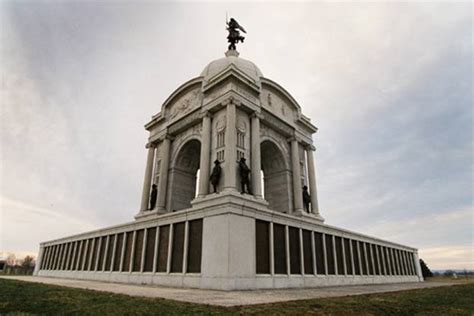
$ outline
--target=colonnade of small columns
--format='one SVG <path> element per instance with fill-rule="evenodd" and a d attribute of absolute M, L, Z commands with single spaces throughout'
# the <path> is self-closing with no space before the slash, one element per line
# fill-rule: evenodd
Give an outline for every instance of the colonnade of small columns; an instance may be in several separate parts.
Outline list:
<path fill-rule="evenodd" d="M 153 165 L 155 164 L 156 150 L 159 143 L 162 156 L 157 187 L 157 197 L 155 209 L 159 212 L 166 212 L 166 203 L 168 176 L 170 162 L 171 136 L 167 135 L 158 140 L 147 144 L 148 152 L 141 203 L 140 212 L 148 211 L 153 173 Z M 236 117 L 237 103 L 231 99 L 226 102 L 226 126 L 224 154 L 228 163 L 224 163 L 224 178 L 223 191 L 236 190 L 236 168 L 232 161 L 237 161 L 236 144 Z M 200 159 L 200 174 L 198 186 L 198 197 L 203 197 L 209 194 L 209 180 L 211 156 L 212 114 L 207 110 L 202 116 L 201 148 Z M 291 145 L 291 162 L 294 212 L 304 212 L 301 181 L 299 148 L 300 142 L 295 136 L 289 139 Z M 251 163 L 250 170 L 261 170 L 261 150 L 260 127 L 261 114 L 255 112 L 250 115 L 251 135 Z M 308 178 L 311 200 L 311 213 L 320 218 L 317 196 L 314 157 L 315 146 L 305 144 L 308 172 Z M 263 198 L 260 172 L 251 172 L 252 194 L 257 198 Z"/>

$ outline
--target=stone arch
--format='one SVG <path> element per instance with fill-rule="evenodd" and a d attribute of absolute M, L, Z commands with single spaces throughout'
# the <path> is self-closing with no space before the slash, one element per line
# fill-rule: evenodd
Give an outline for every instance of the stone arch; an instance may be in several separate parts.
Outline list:
<path fill-rule="evenodd" d="M 192 207 L 191 206 L 191 202 L 195 197 L 197 182 L 197 174 L 200 164 L 200 159 L 201 143 L 197 138 L 191 137 L 178 148 L 172 160 L 170 171 L 170 177 L 169 204 L 168 209 L 171 211 L 176 211 Z"/>
<path fill-rule="evenodd" d="M 264 197 L 269 204 L 269 208 L 272 210 L 287 213 L 291 213 L 292 204 L 291 201 L 291 173 L 283 152 L 279 145 L 268 138 L 261 141 L 261 168 L 263 172 L 263 177 Z"/>

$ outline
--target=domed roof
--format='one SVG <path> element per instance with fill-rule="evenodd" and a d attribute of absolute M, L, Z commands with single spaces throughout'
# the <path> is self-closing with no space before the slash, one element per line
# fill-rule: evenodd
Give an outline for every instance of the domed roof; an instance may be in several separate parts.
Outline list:
<path fill-rule="evenodd" d="M 226 57 L 215 60 L 208 64 L 204 69 L 201 74 L 204 80 L 204 81 L 208 81 L 218 74 L 222 72 L 232 65 L 247 75 L 256 82 L 260 82 L 260 77 L 264 77 L 263 76 L 259 68 L 252 62 L 242 58 L 239 58 L 237 52 L 228 51 L 226 54 Z"/>

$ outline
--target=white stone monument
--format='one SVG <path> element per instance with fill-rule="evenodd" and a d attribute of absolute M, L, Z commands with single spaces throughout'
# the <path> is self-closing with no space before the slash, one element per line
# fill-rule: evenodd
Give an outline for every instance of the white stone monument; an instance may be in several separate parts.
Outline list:
<path fill-rule="evenodd" d="M 140 209 L 133 222 L 56 240 L 41 243 L 35 275 L 58 277 L 224 290 L 326 286 L 331 285 L 409 282 L 423 281 L 416 249 L 326 225 L 318 207 L 312 135 L 318 130 L 301 112 L 301 107 L 284 88 L 264 76 L 255 64 L 240 57 L 236 49 L 230 49 L 223 58 L 208 63 L 200 75 L 177 88 L 162 105 L 161 110 L 145 126 L 149 133 L 145 174 Z M 238 162 L 243 156 L 251 170 L 250 182 L 252 194 L 241 193 Z M 217 193 L 213 193 L 209 178 L 215 159 L 221 163 L 222 171 Z M 302 187 L 309 186 L 310 208 L 305 210 Z M 150 210 L 151 188 L 154 183 L 157 189 L 155 206 Z"/>

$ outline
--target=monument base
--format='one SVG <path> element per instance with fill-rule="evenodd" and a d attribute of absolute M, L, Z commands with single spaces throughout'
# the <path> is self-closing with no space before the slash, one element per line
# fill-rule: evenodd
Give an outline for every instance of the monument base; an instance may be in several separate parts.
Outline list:
<path fill-rule="evenodd" d="M 269 210 L 267 202 L 249 195 L 230 191 L 210 195 L 192 200 L 192 208 L 172 213 L 160 214 L 156 212 L 137 215 L 134 222 L 47 242 L 41 243 L 35 275 L 42 276 L 142 284 L 152 284 L 177 287 L 230 290 L 312 287 L 342 285 L 417 282 L 422 280 L 416 249 L 326 225 L 310 214 L 295 216 Z"/>

